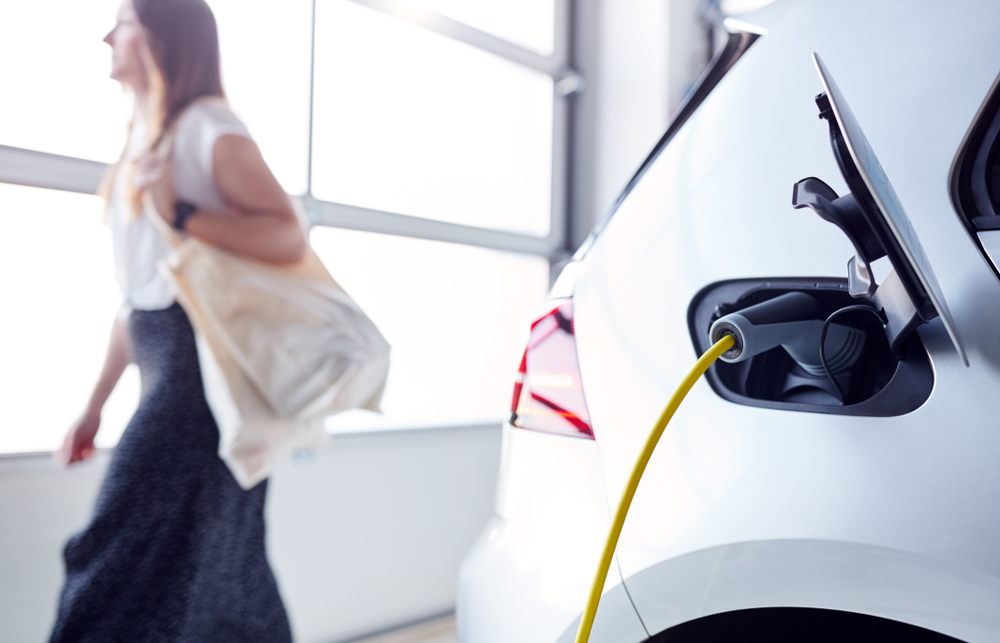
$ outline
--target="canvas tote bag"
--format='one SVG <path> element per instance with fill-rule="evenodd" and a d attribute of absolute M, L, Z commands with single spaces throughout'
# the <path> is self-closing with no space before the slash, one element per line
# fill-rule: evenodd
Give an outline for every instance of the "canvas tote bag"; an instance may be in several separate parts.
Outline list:
<path fill-rule="evenodd" d="M 220 431 L 219 454 L 243 488 L 250 488 L 268 476 L 279 462 L 296 449 L 316 449 L 325 441 L 324 417 L 353 408 L 378 411 L 388 372 L 390 347 L 375 325 L 335 281 L 310 247 L 300 264 L 278 266 L 242 257 L 191 237 L 182 238 L 156 210 L 148 196 L 143 202 L 147 214 L 175 251 L 159 268 L 176 285 L 178 300 L 193 323 L 206 398 Z M 174 134 L 168 133 L 156 154 L 169 161 Z M 172 181 L 168 165 L 163 180 Z"/>

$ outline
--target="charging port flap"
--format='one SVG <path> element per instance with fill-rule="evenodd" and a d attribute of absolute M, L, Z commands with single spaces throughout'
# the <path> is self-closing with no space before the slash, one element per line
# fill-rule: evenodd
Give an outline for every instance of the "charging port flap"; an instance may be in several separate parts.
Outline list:
<path fill-rule="evenodd" d="M 826 92 L 816 97 L 821 117 L 829 122 L 833 151 L 852 194 L 839 196 L 827 185 L 814 177 L 805 178 L 794 186 L 793 207 L 807 207 L 841 228 L 855 247 L 856 255 L 848 263 L 848 285 L 851 296 L 869 298 L 885 313 L 887 338 L 894 352 L 898 352 L 908 335 L 919 325 L 939 316 L 963 362 L 968 366 L 968 360 L 946 300 L 920 242 L 890 182 L 840 90 L 820 57 L 814 53 L 813 59 Z M 882 284 L 876 284 L 870 268 L 871 262 L 888 255 L 894 271 Z"/>

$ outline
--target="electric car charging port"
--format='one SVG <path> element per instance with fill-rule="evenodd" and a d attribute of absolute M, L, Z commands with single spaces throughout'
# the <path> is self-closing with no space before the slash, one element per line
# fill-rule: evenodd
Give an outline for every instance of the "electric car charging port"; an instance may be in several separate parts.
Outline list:
<path fill-rule="evenodd" d="M 872 301 L 851 297 L 847 280 L 827 278 L 741 279 L 711 284 L 697 294 L 689 307 L 689 326 L 696 353 L 703 354 L 711 345 L 714 333 L 739 333 L 727 320 L 745 322 L 741 310 L 752 320 L 761 316 L 760 310 L 792 303 L 795 321 L 782 323 L 781 337 L 741 358 L 736 351 L 728 353 L 705 374 L 715 393 L 732 402 L 752 406 L 811 412 L 880 417 L 901 415 L 917 409 L 929 396 L 933 386 L 933 369 L 917 333 L 911 333 L 894 354 Z M 855 309 L 827 322 L 824 338 L 826 353 L 822 368 L 817 359 L 820 330 L 830 314 L 850 306 Z M 792 326 L 802 328 L 797 345 L 789 339 Z M 869 310 L 858 310 L 868 304 Z"/>

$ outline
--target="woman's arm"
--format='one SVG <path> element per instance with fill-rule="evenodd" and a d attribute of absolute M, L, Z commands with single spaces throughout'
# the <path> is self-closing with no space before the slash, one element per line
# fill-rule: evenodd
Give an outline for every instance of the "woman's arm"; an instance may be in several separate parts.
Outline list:
<path fill-rule="evenodd" d="M 305 234 L 288 197 L 265 163 L 256 144 L 249 138 L 236 135 L 223 135 L 218 138 L 213 149 L 213 170 L 215 185 L 230 207 L 223 212 L 201 210 L 187 221 L 185 229 L 187 233 L 201 240 L 237 253 L 271 263 L 295 263 L 303 258 L 306 248 Z"/>
<path fill-rule="evenodd" d="M 54 455 L 57 461 L 67 465 L 89 459 L 94 454 L 94 439 L 99 428 L 101 410 L 131 359 L 127 323 L 124 319 L 117 316 L 113 324 L 108 348 L 102 372 L 83 413 L 70 428 L 65 437 L 63 445 Z"/>

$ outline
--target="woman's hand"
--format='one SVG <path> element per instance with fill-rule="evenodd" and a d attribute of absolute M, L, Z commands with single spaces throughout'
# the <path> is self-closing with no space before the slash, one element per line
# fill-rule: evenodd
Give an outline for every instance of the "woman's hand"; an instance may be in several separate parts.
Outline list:
<path fill-rule="evenodd" d="M 126 319 L 117 315 L 113 323 L 105 361 L 100 377 L 83 414 L 74 423 L 67 432 L 62 445 L 53 455 L 54 459 L 63 466 L 86 460 L 92 457 L 95 451 L 94 440 L 99 428 L 101 419 L 101 410 L 129 362 L 131 350 Z"/>
<path fill-rule="evenodd" d="M 133 185 L 141 194 L 144 204 L 151 205 L 169 225 L 173 225 L 174 215 L 175 196 L 169 162 L 152 154 L 146 154 L 135 161 L 135 172 L 133 176 Z"/>
<path fill-rule="evenodd" d="M 88 409 L 70 428 L 66 435 L 62 447 L 54 455 L 54 459 L 59 463 L 66 466 L 92 458 L 95 451 L 94 440 L 100 426 L 100 413 Z"/>

